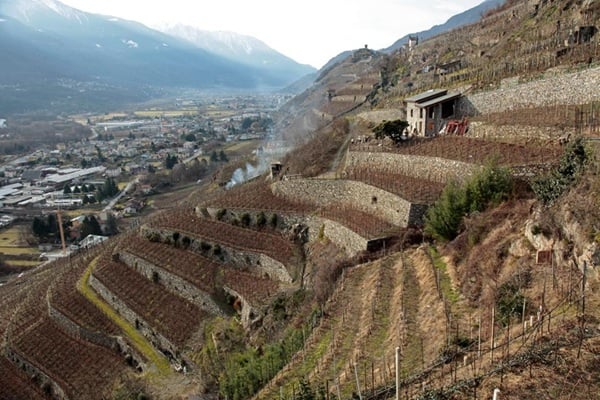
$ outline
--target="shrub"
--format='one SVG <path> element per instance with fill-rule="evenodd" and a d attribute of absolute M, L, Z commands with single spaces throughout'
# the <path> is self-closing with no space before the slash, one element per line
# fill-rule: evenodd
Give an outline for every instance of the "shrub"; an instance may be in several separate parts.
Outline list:
<path fill-rule="evenodd" d="M 267 221 L 267 219 L 265 213 L 261 211 L 257 216 L 256 219 L 256 224 L 258 227 L 262 227 L 266 225 Z"/>
<path fill-rule="evenodd" d="M 522 313 L 522 309 L 525 298 L 517 285 L 513 282 L 509 282 L 500 286 L 496 298 L 497 320 L 504 326 L 508 325 L 510 318 L 515 317 L 520 317 Z"/>
<path fill-rule="evenodd" d="M 212 247 L 210 243 L 207 243 L 203 241 L 201 241 L 200 244 L 200 248 L 202 252 L 206 252 L 210 251 Z"/>
<path fill-rule="evenodd" d="M 271 217 L 270 220 L 270 225 L 274 228 L 276 228 L 278 223 L 278 215 L 274 213 Z"/>
<path fill-rule="evenodd" d="M 436 239 L 447 241 L 454 239 L 460 231 L 464 216 L 470 213 L 484 210 L 491 204 L 496 205 L 508 198 L 512 190 L 512 177 L 507 169 L 490 164 L 479 171 L 465 184 L 461 185 L 455 181 L 451 181 L 443 190 L 438 200 L 428 211 L 425 218 L 425 231 Z"/>
<path fill-rule="evenodd" d="M 438 201 L 428 211 L 425 220 L 425 231 L 437 239 L 450 241 L 457 235 L 463 217 L 466 213 L 467 208 L 465 203 L 464 192 L 456 181 L 452 181 L 443 190 Z"/>
<path fill-rule="evenodd" d="M 409 126 L 408 122 L 404 120 L 395 120 L 393 121 L 384 121 L 378 125 L 372 130 L 374 134 L 377 139 L 382 139 L 385 137 L 390 137 L 396 144 L 401 142 L 403 139 L 403 134 L 404 130 Z"/>
<path fill-rule="evenodd" d="M 219 209 L 216 214 L 216 219 L 218 220 L 222 220 L 225 215 L 227 211 L 226 209 Z"/>
<path fill-rule="evenodd" d="M 567 146 L 558 166 L 547 174 L 536 178 L 532 183 L 532 188 L 537 198 L 545 204 L 551 204 L 557 199 L 575 182 L 578 177 L 584 170 L 589 161 L 590 156 L 585 146 L 582 138 L 578 138 Z"/>
<path fill-rule="evenodd" d="M 249 226 L 251 221 L 251 217 L 249 213 L 245 213 L 240 217 L 240 221 L 243 226 L 247 227 Z"/>

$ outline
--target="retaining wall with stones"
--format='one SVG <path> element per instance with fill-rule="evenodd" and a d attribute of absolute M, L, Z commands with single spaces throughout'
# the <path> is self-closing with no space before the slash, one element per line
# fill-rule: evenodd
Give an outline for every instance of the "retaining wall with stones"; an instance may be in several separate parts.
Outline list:
<path fill-rule="evenodd" d="M 148 280 L 152 280 L 156 273 L 160 277 L 160 281 L 170 292 L 183 298 L 212 314 L 221 315 L 224 313 L 209 294 L 197 288 L 196 286 L 180 277 L 154 264 L 132 254 L 126 251 L 121 251 L 118 258 L 127 265 L 146 277 Z"/>
<path fill-rule="evenodd" d="M 203 255 L 205 254 L 202 250 L 201 242 L 210 244 L 213 250 L 217 244 L 220 249 L 219 254 L 213 254 L 213 256 L 226 263 L 231 263 L 235 265 L 241 265 L 250 267 L 250 270 L 259 274 L 265 275 L 274 280 L 287 283 L 291 283 L 293 280 L 289 272 L 282 263 L 264 254 L 238 250 L 216 242 L 212 242 L 206 238 L 198 238 L 193 236 L 189 233 L 185 233 L 190 239 L 189 249 Z M 141 234 L 147 237 L 157 234 L 161 242 L 168 243 L 175 230 L 152 228 L 143 225 L 141 229 Z"/>
<path fill-rule="evenodd" d="M 446 183 L 451 180 L 462 180 L 472 175 L 480 166 L 459 161 L 446 159 L 437 157 L 431 157 L 383 152 L 375 152 L 349 151 L 347 155 L 346 168 L 357 167 L 370 167 L 376 169 L 394 170 L 399 174 L 435 182 Z"/>
<path fill-rule="evenodd" d="M 310 179 L 294 179 L 296 180 L 280 181 L 273 183 L 272 188 L 274 193 L 287 198 L 306 203 L 313 204 L 318 207 L 334 206 L 338 204 L 351 204 L 368 213 L 375 215 L 397 226 L 405 227 L 416 222 L 410 220 L 412 203 L 394 194 L 361 182 L 348 180 Z M 378 200 L 373 201 L 374 197 Z"/>
<path fill-rule="evenodd" d="M 53 307 L 50 301 L 48 301 L 48 315 L 63 328 L 67 333 L 76 338 L 104 347 L 108 348 L 121 354 L 132 366 L 140 371 L 144 371 L 146 367 L 142 357 L 133 349 L 129 346 L 123 338 L 118 336 L 110 336 L 89 330 L 77 324 L 57 309 Z"/>
<path fill-rule="evenodd" d="M 246 328 L 251 327 L 255 322 L 259 321 L 264 317 L 264 313 L 262 313 L 249 302 L 243 296 L 233 289 L 225 285 L 224 289 L 227 293 L 235 298 L 239 299 L 240 303 L 240 317 L 242 325 Z"/>
<path fill-rule="evenodd" d="M 16 366 L 23 371 L 45 391 L 49 392 L 51 399 L 68 400 L 69 398 L 66 394 L 64 389 L 57 382 L 27 360 L 27 358 L 9 346 L 6 345 L 5 352 L 6 357 Z M 1 393 L 1 387 L 0 389 L 0 395 Z"/>
<path fill-rule="evenodd" d="M 485 114 L 535 106 L 550 106 L 559 104 L 574 105 L 600 101 L 600 67 L 594 67 L 570 73 L 562 73 L 550 70 L 541 79 L 517 84 L 512 79 L 510 84 L 495 90 L 469 94 L 459 100 L 457 114 L 471 116 Z"/>
<path fill-rule="evenodd" d="M 307 228 L 307 241 L 314 241 L 320 239 L 321 233 L 349 255 L 352 256 L 362 251 L 366 250 L 368 240 L 341 224 L 331 220 L 314 215 L 289 213 L 275 213 L 277 216 L 277 225 L 274 227 L 283 232 L 290 232 L 290 236 L 296 226 L 303 226 Z M 242 214 L 249 214 L 254 222 L 261 211 L 256 210 L 236 209 L 227 209 L 225 213 L 221 216 L 221 220 L 228 221 L 239 219 Z M 218 210 L 210 208 L 207 210 L 211 216 L 215 216 Z"/>
<path fill-rule="evenodd" d="M 145 337 L 150 341 L 153 347 L 165 353 L 170 353 L 173 358 L 180 362 L 183 360 L 178 359 L 179 353 L 177 347 L 166 338 L 155 330 L 151 325 L 135 312 L 132 310 L 121 300 L 114 294 L 99 280 L 91 273 L 89 280 L 90 286 L 116 311 L 132 325 Z"/>
<path fill-rule="evenodd" d="M 517 141 L 526 142 L 534 138 L 541 140 L 553 141 L 555 143 L 560 138 L 569 135 L 573 138 L 578 130 L 572 128 L 541 127 L 521 125 L 504 125 L 500 126 L 481 122 L 469 122 L 469 136 L 474 138 L 510 140 Z"/>

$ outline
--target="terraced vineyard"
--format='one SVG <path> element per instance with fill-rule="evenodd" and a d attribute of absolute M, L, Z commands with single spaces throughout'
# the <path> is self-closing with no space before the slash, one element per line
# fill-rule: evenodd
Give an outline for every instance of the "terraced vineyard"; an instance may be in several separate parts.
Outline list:
<path fill-rule="evenodd" d="M 254 231 L 211 219 L 198 217 L 192 214 L 181 211 L 170 211 L 162 213 L 155 219 L 147 225 L 151 228 L 172 230 L 200 239 L 210 240 L 235 249 L 267 255 L 285 265 L 293 264 L 295 255 L 294 245 L 280 235 Z"/>
<path fill-rule="evenodd" d="M 277 196 L 273 193 L 269 185 L 262 181 L 258 180 L 241 185 L 238 185 L 229 190 L 224 192 L 204 204 L 207 206 L 217 207 L 223 209 L 238 209 L 263 211 L 269 211 L 285 213 L 298 213 L 307 212 L 311 209 L 310 205 L 303 204 L 299 202 L 294 202 L 283 197 Z"/>
<path fill-rule="evenodd" d="M 236 291 L 253 305 L 261 306 L 266 304 L 278 293 L 279 285 L 275 282 L 267 278 L 257 277 L 256 275 L 243 271 L 228 268 L 223 271 L 223 284 L 228 287 Z"/>
<path fill-rule="evenodd" d="M 207 314 L 196 306 L 173 294 L 164 289 L 160 284 L 151 282 L 124 264 L 113 260 L 111 254 L 105 254 L 100 257 L 96 268 L 93 272 L 93 276 L 97 279 L 132 310 L 151 325 L 155 329 L 164 336 L 178 346 L 184 346 L 187 342 L 199 328 L 202 321 L 206 318 Z"/>
<path fill-rule="evenodd" d="M 424 180 L 396 173 L 392 170 L 384 170 L 375 168 L 357 167 L 353 167 L 346 170 L 346 178 L 362 182 L 379 188 L 399 196 L 413 203 L 426 204 L 431 204 L 436 201 L 444 186 L 442 183 Z"/>
<path fill-rule="evenodd" d="M 29 376 L 20 370 L 3 355 L 0 359 L 0 388 L 2 388 L 2 393 L 0 396 L 3 399 L 19 399 L 24 398 L 32 400 L 38 400 L 47 399 L 50 397 L 45 393 L 36 385 L 31 385 L 31 380 Z"/>
<path fill-rule="evenodd" d="M 225 266 L 222 263 L 194 252 L 163 243 L 149 241 L 136 235 L 130 235 L 124 239 L 119 247 L 119 250 L 128 252 L 182 278 L 191 283 L 200 290 L 212 295 L 216 294 L 217 288 L 216 276 L 219 270 Z"/>
<path fill-rule="evenodd" d="M 559 146 L 528 146 L 520 144 L 498 142 L 459 136 L 448 135 L 429 139 L 412 139 L 398 146 L 383 147 L 367 143 L 357 143 L 350 146 L 352 151 L 378 152 L 385 152 L 408 155 L 431 157 L 436 157 L 482 165 L 491 160 L 495 160 L 499 165 L 508 166 L 518 166 L 535 165 L 556 162 L 564 150 Z"/>
<path fill-rule="evenodd" d="M 361 236 L 368 239 L 384 236 L 397 231 L 397 227 L 382 219 L 374 215 L 357 209 L 351 205 L 347 204 L 336 204 L 325 207 L 318 210 L 318 215 L 327 219 L 338 222 Z"/>
<path fill-rule="evenodd" d="M 48 298 L 49 304 L 79 326 L 87 329 L 93 332 L 100 332 L 106 335 L 117 335 L 121 332 L 116 324 L 112 321 L 82 295 L 76 288 L 77 282 L 87 266 L 82 258 L 73 261 L 73 266 L 66 267 L 63 271 L 57 278 L 48 292 Z"/>
<path fill-rule="evenodd" d="M 116 373 L 120 375 L 126 368 L 124 360 L 111 350 L 70 336 L 49 317 L 46 305 L 46 294 L 57 271 L 46 268 L 32 277 L 37 283 L 36 290 L 28 293 L 27 297 L 23 298 L 10 321 L 6 335 L 6 343 L 9 353 L 23 360 L 52 379 L 70 398 L 99 398 L 106 396 Z M 55 267 L 60 270 L 66 266 L 58 262 Z M 20 365 L 21 361 L 12 361 Z"/>
<path fill-rule="evenodd" d="M 11 348 L 33 365 L 56 381 L 70 398 L 100 398 L 109 394 L 111 382 L 127 368 L 125 361 L 115 353 L 100 346 L 74 339 L 63 331 L 46 315 L 38 314 L 38 319 L 29 326 L 21 326 L 19 336 L 11 340 Z"/>

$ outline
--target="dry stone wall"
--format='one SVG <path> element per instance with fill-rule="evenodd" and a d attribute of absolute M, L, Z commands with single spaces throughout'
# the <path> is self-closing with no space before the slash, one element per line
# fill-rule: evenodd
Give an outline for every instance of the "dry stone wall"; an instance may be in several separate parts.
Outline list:
<path fill-rule="evenodd" d="M 282 213 L 275 213 L 277 222 L 275 228 L 281 231 L 288 232 L 292 232 L 296 226 L 305 226 L 307 228 L 307 241 L 314 241 L 320 239 L 321 234 L 329 239 L 347 254 L 351 256 L 367 249 L 367 239 L 338 223 L 318 216 L 306 214 Z M 254 221 L 262 211 L 241 209 L 232 210 L 228 209 L 220 218 L 227 221 L 238 219 L 244 214 L 249 214 Z M 206 209 L 210 215 L 215 218 L 219 209 L 211 208 Z M 273 212 L 265 214 L 272 216 Z"/>
<path fill-rule="evenodd" d="M 218 244 L 220 251 L 218 255 L 212 254 L 223 262 L 246 266 L 250 267 L 251 271 L 260 274 L 265 275 L 272 279 L 287 283 L 291 283 L 293 279 L 285 266 L 280 262 L 266 255 L 252 252 L 238 250 L 233 248 L 216 243 L 211 243 L 211 248 L 214 249 Z M 161 242 L 168 243 L 175 230 L 152 228 L 144 226 L 140 229 L 143 236 L 150 237 L 156 234 Z M 210 240 L 192 237 L 188 248 L 201 254 L 204 254 L 202 250 L 202 242 L 210 242 Z"/>
<path fill-rule="evenodd" d="M 201 308 L 213 314 L 222 315 L 223 313 L 219 307 L 207 293 L 199 289 L 194 285 L 178 276 L 171 273 L 164 269 L 126 251 L 119 252 L 119 259 L 127 265 L 143 275 L 149 280 L 153 280 L 154 274 L 158 274 L 161 282 L 168 290 L 174 294 L 184 298 L 190 302 L 197 305 Z M 185 260 L 180 261 L 185 262 Z"/>
<path fill-rule="evenodd" d="M 48 315 L 55 321 L 70 335 L 76 338 L 119 352 L 135 367 L 141 371 L 145 370 L 146 366 L 142 358 L 135 350 L 130 347 L 122 337 L 114 336 L 110 336 L 89 330 L 77 324 L 58 310 L 48 301 Z"/>
<path fill-rule="evenodd" d="M 15 365 L 29 376 L 34 381 L 38 382 L 40 387 L 49 392 L 51 398 L 63 400 L 68 400 L 69 398 L 66 394 L 64 389 L 53 379 L 48 376 L 48 375 L 28 361 L 27 358 L 22 355 L 17 351 L 8 346 L 5 349 L 6 357 Z"/>
<path fill-rule="evenodd" d="M 116 311 L 132 325 L 143 335 L 149 340 L 156 349 L 170 353 L 175 359 L 179 352 L 177 347 L 166 338 L 155 330 L 149 323 L 131 309 L 94 276 L 92 272 L 89 279 L 90 286 Z M 177 360 L 180 362 L 183 360 Z"/>
<path fill-rule="evenodd" d="M 454 160 L 445 159 L 437 157 L 431 157 L 381 152 L 375 152 L 349 151 L 347 155 L 346 168 L 357 167 L 368 167 L 376 169 L 394 170 L 399 174 L 435 182 L 446 183 L 451 180 L 462 180 L 471 175 L 479 167 L 476 165 Z"/>
<path fill-rule="evenodd" d="M 572 137 L 575 135 L 577 130 L 574 128 L 565 128 L 559 129 L 555 127 L 543 127 L 519 125 L 503 125 L 501 126 L 479 122 L 470 122 L 469 127 L 469 136 L 472 137 L 486 139 L 495 139 L 510 140 L 524 142 L 530 141 L 532 137 L 540 140 L 555 141 L 561 137 L 569 135 Z"/>
<path fill-rule="evenodd" d="M 262 319 L 263 315 L 246 300 L 245 297 L 233 289 L 225 285 L 224 290 L 230 295 L 238 299 L 239 299 L 241 308 L 240 313 L 240 317 L 242 325 L 246 328 L 250 327 L 257 321 Z"/>
<path fill-rule="evenodd" d="M 594 67 L 570 73 L 559 73 L 551 71 L 547 72 L 543 78 L 537 80 L 516 84 L 513 79 L 506 85 L 496 90 L 469 94 L 461 99 L 458 106 L 459 114 L 472 116 L 535 106 L 550 106 L 559 104 L 574 105 L 600 101 L 600 67 Z"/>
<path fill-rule="evenodd" d="M 275 182 L 272 186 L 273 192 L 281 196 L 298 201 L 313 204 L 318 207 L 324 207 L 342 203 L 351 204 L 364 211 L 377 216 L 395 225 L 404 227 L 411 224 L 410 218 L 411 203 L 398 196 L 375 187 L 360 182 L 347 180 L 309 179 L 296 179 L 292 180 Z"/>

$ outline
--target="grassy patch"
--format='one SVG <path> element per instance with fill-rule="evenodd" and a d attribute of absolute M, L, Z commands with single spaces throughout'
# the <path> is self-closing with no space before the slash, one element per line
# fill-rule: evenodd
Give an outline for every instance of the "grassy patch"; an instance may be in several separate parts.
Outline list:
<path fill-rule="evenodd" d="M 19 237 L 19 232 L 17 229 L 13 228 L 9 228 L 1 233 L 0 236 L 0 246 L 5 246 L 14 245 L 18 239 Z"/>
<path fill-rule="evenodd" d="M 454 289 L 452 285 L 451 280 L 447 272 L 447 267 L 441 256 L 435 247 L 431 246 L 428 249 L 429 256 L 430 255 L 438 277 L 438 281 L 439 287 L 443 295 L 446 300 L 453 304 L 457 303 L 459 299 L 459 295 Z"/>
<path fill-rule="evenodd" d="M 11 255 L 32 254 L 39 254 L 39 252 L 36 248 L 28 247 L 22 247 L 4 246 L 0 246 L 0 253 L 3 253 L 7 255 Z"/>
<path fill-rule="evenodd" d="M 423 363 L 423 344 L 422 339 L 423 333 L 419 330 L 418 321 L 419 304 L 421 292 L 418 280 L 415 274 L 413 265 L 406 260 L 403 269 L 403 284 L 402 282 L 404 316 L 405 320 L 406 340 L 402 354 L 401 371 L 404 376 L 408 376 L 421 368 Z"/>
<path fill-rule="evenodd" d="M 198 115 L 198 111 L 196 109 L 190 110 L 183 109 L 181 110 L 147 110 L 137 111 L 133 114 L 140 117 L 148 117 L 152 118 L 164 116 L 162 117 L 178 117 L 186 115 Z"/>
<path fill-rule="evenodd" d="M 165 375 L 171 373 L 170 365 L 167 359 L 158 353 L 140 332 L 116 312 L 113 308 L 100 298 L 88 284 L 90 276 L 97 260 L 93 260 L 78 282 L 77 287 L 80 292 L 91 302 L 120 327 L 133 345 L 144 357 L 156 366 L 160 375 Z"/>
<path fill-rule="evenodd" d="M 5 261 L 10 265 L 16 267 L 33 267 L 37 266 L 41 263 L 40 261 L 24 260 L 9 260 Z"/>

